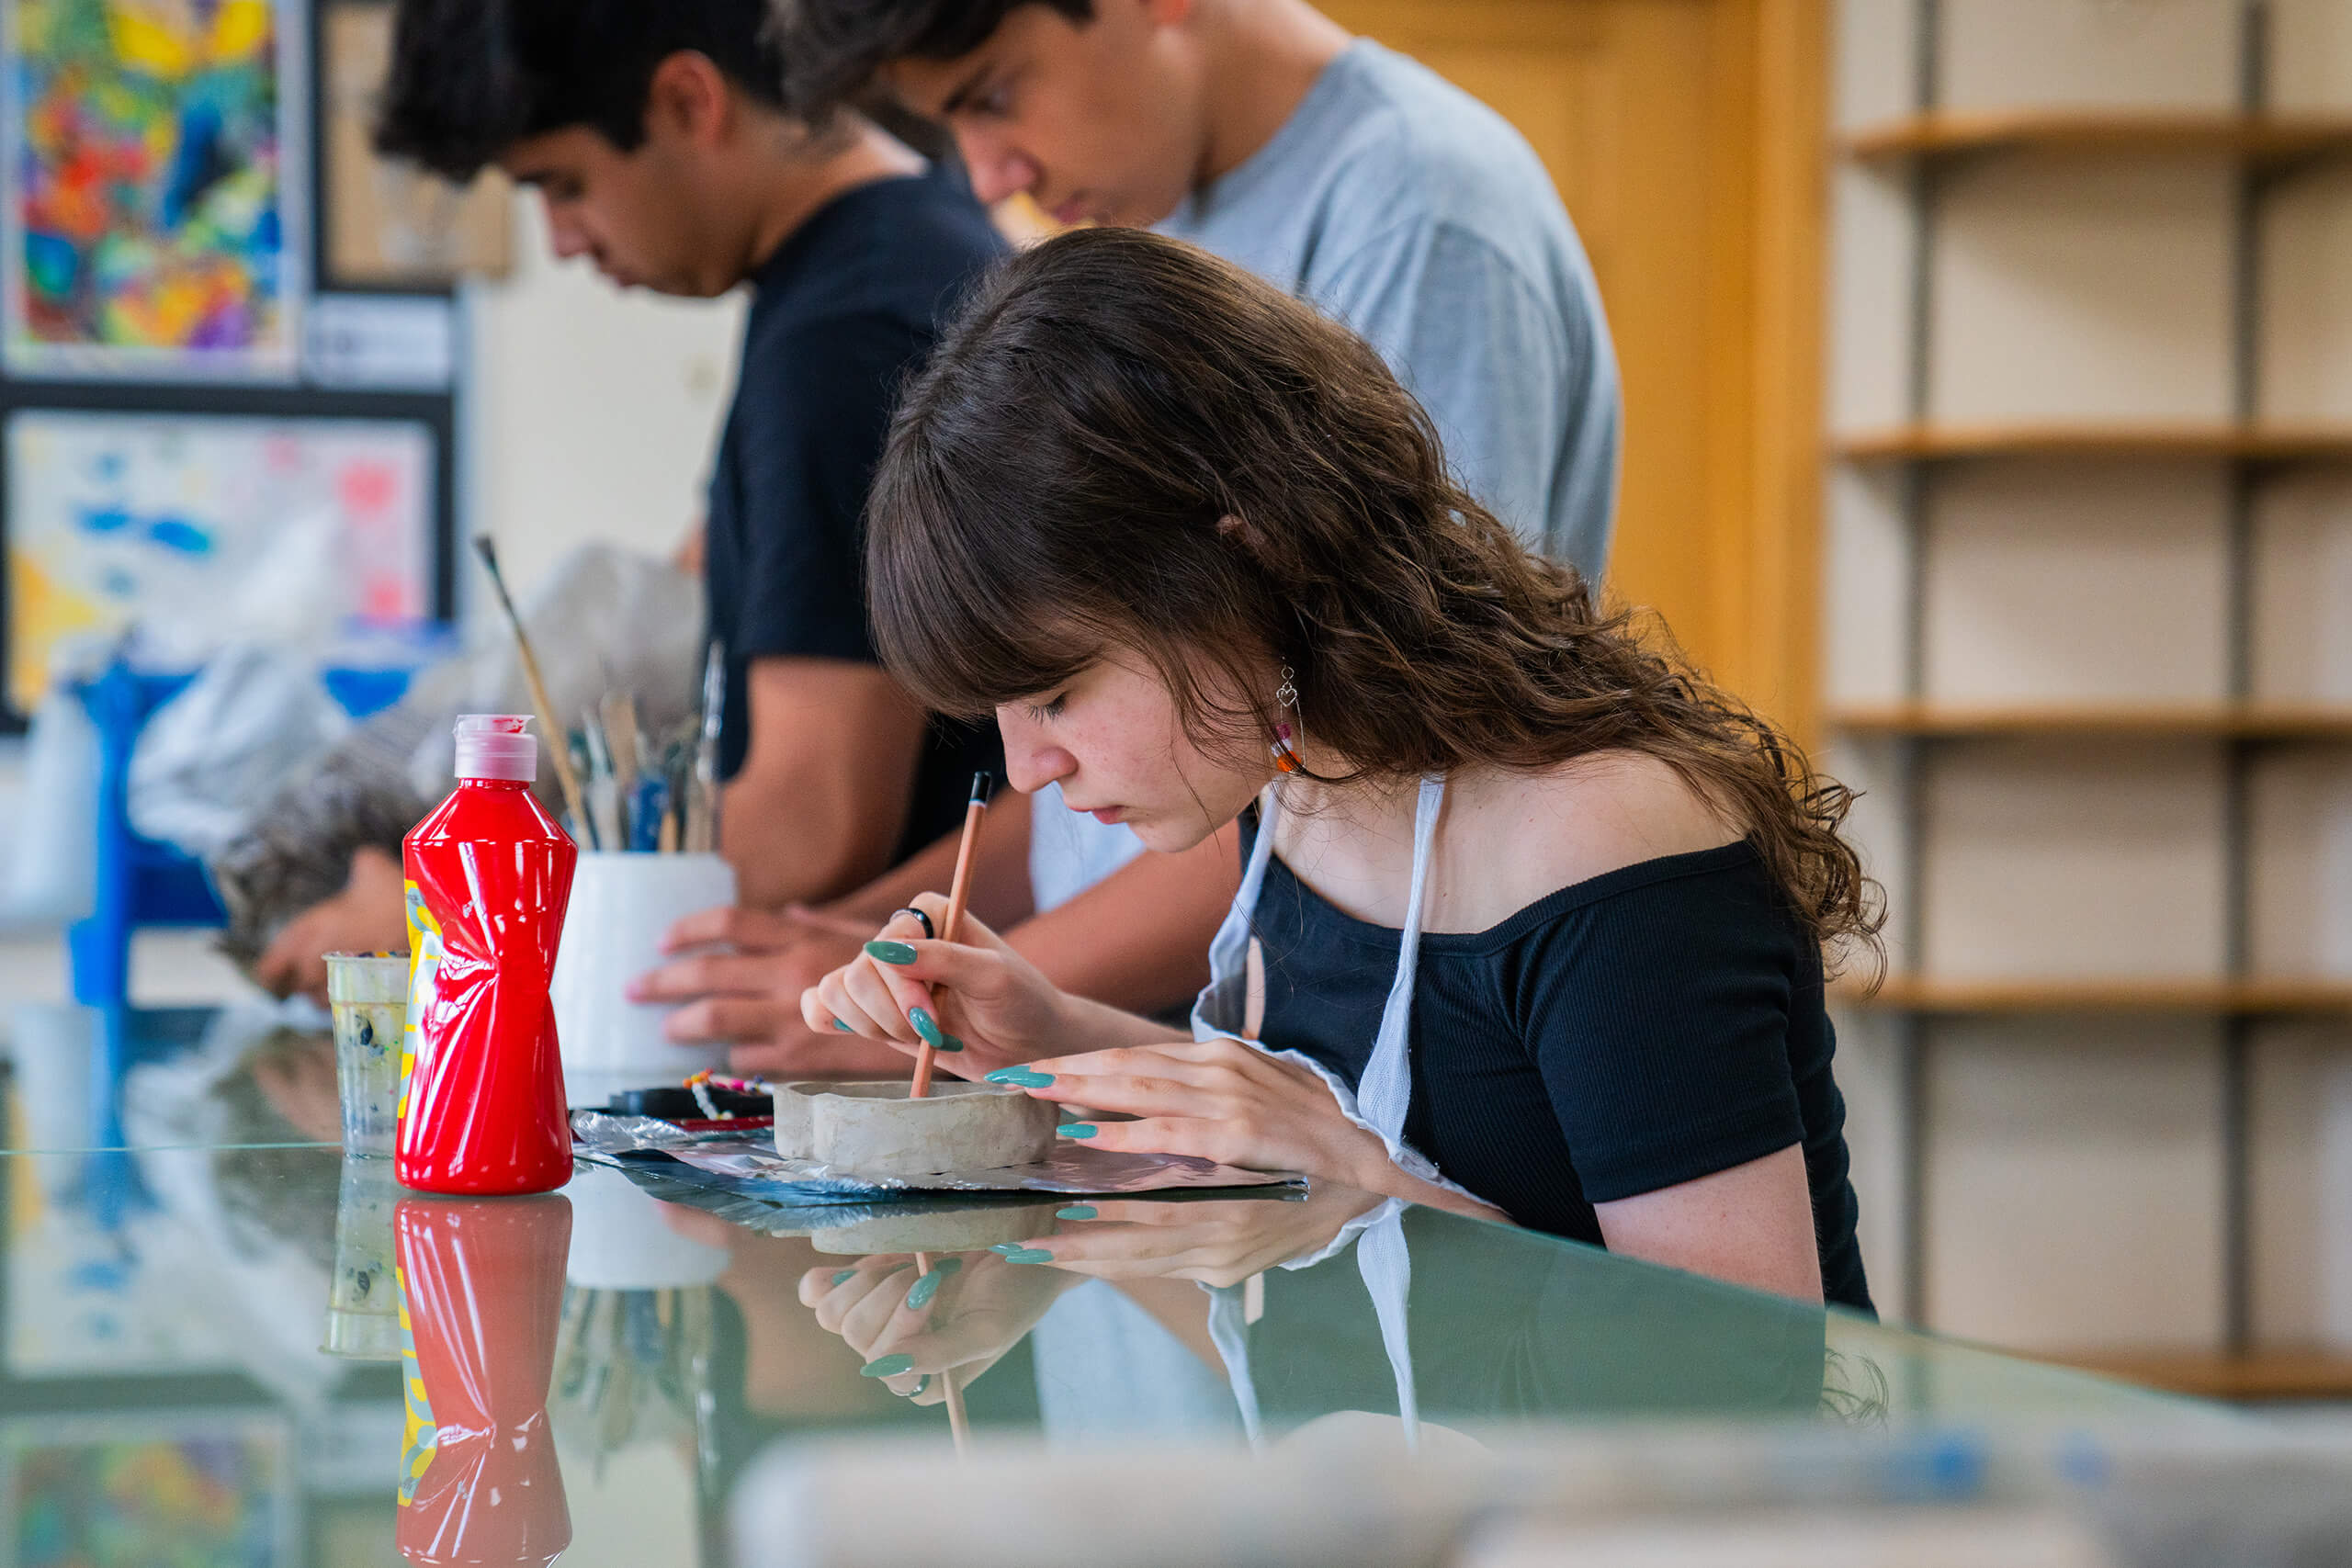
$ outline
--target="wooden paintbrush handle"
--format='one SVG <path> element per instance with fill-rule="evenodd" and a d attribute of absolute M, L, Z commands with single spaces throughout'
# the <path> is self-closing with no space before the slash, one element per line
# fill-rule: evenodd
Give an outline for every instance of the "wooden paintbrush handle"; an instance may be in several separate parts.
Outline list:
<path fill-rule="evenodd" d="M 993 776 L 985 773 L 976 775 L 958 848 L 946 911 L 938 930 L 939 941 L 955 942 L 968 898 L 973 861 L 978 830 L 993 787 Z M 909 1098 L 927 1098 L 935 1068 L 935 1051 L 927 1041 L 920 1048 Z"/>

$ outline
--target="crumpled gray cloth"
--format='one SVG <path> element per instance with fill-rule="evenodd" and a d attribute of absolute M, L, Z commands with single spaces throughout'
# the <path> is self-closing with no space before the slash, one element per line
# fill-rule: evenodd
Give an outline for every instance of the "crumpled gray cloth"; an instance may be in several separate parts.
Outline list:
<path fill-rule="evenodd" d="M 136 830 L 211 861 L 272 815 L 302 814 L 288 796 L 313 788 L 402 792 L 429 807 L 451 788 L 454 720 L 463 712 L 533 713 L 519 658 L 503 621 L 476 626 L 466 651 L 419 671 L 402 703 L 355 728 L 326 692 L 314 661 L 285 645 L 241 647 L 215 655 L 188 687 L 150 718 L 135 749 L 130 772 L 130 818 Z M 523 610 L 560 722 L 572 726 L 609 690 L 634 692 L 642 728 L 655 737 L 678 730 L 697 709 L 704 624 L 701 585 L 662 560 L 599 542 L 571 551 L 525 600 Z M 553 771 L 541 768 L 542 797 L 554 801 Z"/>
<path fill-rule="evenodd" d="M 243 646 L 226 649 L 210 659 L 189 685 L 150 717 L 134 748 L 129 776 L 129 816 L 135 831 L 199 856 L 211 856 L 245 828 L 255 808 L 287 779 L 308 767 L 350 732 L 353 724 L 322 684 L 317 666 L 283 647 Z"/>

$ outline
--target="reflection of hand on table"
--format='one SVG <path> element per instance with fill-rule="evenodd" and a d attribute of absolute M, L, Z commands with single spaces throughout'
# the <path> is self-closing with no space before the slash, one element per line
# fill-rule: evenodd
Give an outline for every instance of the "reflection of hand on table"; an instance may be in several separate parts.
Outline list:
<path fill-rule="evenodd" d="M 302 1135 L 319 1143 L 335 1143 L 342 1137 L 341 1105 L 334 1045 L 330 1037 L 321 1036 L 292 1046 L 276 1047 L 255 1055 L 251 1068 L 254 1080 L 272 1108 Z"/>
<path fill-rule="evenodd" d="M 681 920 L 664 936 L 664 951 L 678 956 L 632 983 L 629 994 L 636 1001 L 682 1003 L 664 1026 L 668 1038 L 680 1044 L 730 1045 L 730 1066 L 736 1072 L 774 1077 L 898 1076 L 905 1071 L 902 1057 L 889 1048 L 833 1032 L 820 1034 L 802 1024 L 800 993 L 831 969 L 855 958 L 871 925 L 796 907 L 778 913 L 729 907 L 706 910 Z"/>
<path fill-rule="evenodd" d="M 1283 1263 L 1320 1251 L 1351 1221 L 1385 1201 L 1375 1194 L 1327 1183 L 1316 1185 L 1303 1202 L 1269 1199 L 1173 1201 L 1095 1200 L 1081 1206 L 1093 1212 L 1090 1218 L 1066 1209 L 1060 1233 L 1023 1244 L 1029 1249 L 1047 1255 L 1057 1269 L 1115 1280 L 1166 1277 L 1216 1286 L 1234 1285 Z"/>
<path fill-rule="evenodd" d="M 1020 1342 L 1059 1296 L 1083 1281 L 1076 1275 L 1010 1261 L 992 1252 L 932 1256 L 931 1266 L 938 1283 L 918 1296 L 919 1274 L 910 1255 L 877 1255 L 810 1269 L 800 1279 L 799 1298 L 815 1311 L 819 1325 L 838 1335 L 889 1391 L 927 1405 L 945 1400 L 945 1376 L 952 1373 L 956 1388 L 967 1388 Z M 881 1366 L 895 1357 L 904 1364 L 884 1375 Z"/>
<path fill-rule="evenodd" d="M 748 1407 L 766 1417 L 783 1419 L 867 1416 L 889 1404 L 852 1367 L 843 1367 L 809 1312 L 794 1299 L 795 1281 L 820 1258 L 806 1238 L 772 1236 L 739 1226 L 708 1213 L 684 1205 L 662 1203 L 662 1221 L 677 1234 L 730 1253 L 729 1264 L 716 1282 L 741 1312 L 744 1329 L 743 1399 Z"/>

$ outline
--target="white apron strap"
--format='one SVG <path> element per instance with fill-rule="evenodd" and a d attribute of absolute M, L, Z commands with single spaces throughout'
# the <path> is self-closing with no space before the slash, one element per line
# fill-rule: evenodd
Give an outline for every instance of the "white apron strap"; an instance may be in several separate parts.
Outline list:
<path fill-rule="evenodd" d="M 1253 1450 L 1264 1447 L 1264 1438 L 1250 1359 L 1245 1287 L 1238 1286 L 1206 1287 L 1209 1297 L 1208 1325 L 1212 1342 L 1223 1360 L 1248 1444 Z"/>
<path fill-rule="evenodd" d="M 1423 780 L 1417 807 L 1413 860 L 1408 900 L 1402 929 L 1397 965 L 1374 1049 L 1357 1085 L 1357 1101 L 1363 1116 L 1385 1139 L 1401 1142 L 1411 1087 L 1409 1058 L 1410 1022 L 1428 874 L 1435 829 L 1442 808 L 1445 785 L 1442 777 Z"/>
<path fill-rule="evenodd" d="M 1275 787 L 1269 785 L 1259 796 L 1259 820 L 1252 850 L 1238 890 L 1210 948 L 1211 978 L 1196 998 L 1192 1020 L 1195 1040 L 1204 1041 L 1222 1035 L 1238 1035 L 1243 1029 L 1247 983 L 1246 969 L 1252 919 L 1271 856 L 1278 815 Z"/>
<path fill-rule="evenodd" d="M 1428 877 L 1435 831 L 1444 799 L 1444 780 L 1431 777 L 1422 782 L 1417 808 L 1413 863 L 1408 906 L 1402 928 L 1397 967 L 1371 1058 L 1357 1085 L 1361 1113 L 1386 1141 L 1401 1145 L 1411 1089 L 1409 1049 L 1412 1009 Z M 1385 1218 L 1358 1239 L 1356 1258 L 1375 1312 L 1394 1379 L 1408 1450 L 1419 1451 L 1418 1392 L 1408 1336 L 1411 1262 L 1399 1205 L 1393 1205 Z"/>
<path fill-rule="evenodd" d="M 1444 1181 L 1425 1160 L 1402 1144 L 1410 1095 L 1410 1021 L 1430 863 L 1446 787 L 1442 777 L 1423 780 L 1417 805 L 1414 858 L 1397 966 L 1371 1057 L 1352 1096 L 1326 1070 L 1292 1052 L 1272 1053 L 1313 1067 L 1325 1078 L 1349 1118 L 1377 1132 L 1396 1157 L 1417 1176 Z M 1408 1448 L 1419 1449 L 1418 1398 L 1408 1333 L 1411 1263 L 1399 1205 L 1392 1201 L 1356 1240 L 1357 1262 L 1373 1303 L 1395 1383 Z M 1257 838 L 1238 895 L 1211 947 L 1212 978 L 1196 1001 L 1193 1021 L 1196 1039 L 1238 1034 L 1242 1027 L 1250 923 L 1271 855 L 1276 816 L 1273 788 L 1261 794 Z M 1212 1295 L 1211 1332 L 1226 1363 L 1238 1405 L 1253 1445 L 1263 1440 L 1237 1291 Z"/>

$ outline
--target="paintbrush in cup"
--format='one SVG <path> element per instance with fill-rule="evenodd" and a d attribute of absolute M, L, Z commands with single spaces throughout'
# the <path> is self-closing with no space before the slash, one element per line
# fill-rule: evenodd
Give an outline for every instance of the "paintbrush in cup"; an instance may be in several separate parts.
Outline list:
<path fill-rule="evenodd" d="M 942 942 L 956 941 L 969 897 L 971 874 L 978 831 L 994 788 L 994 774 L 984 771 L 975 774 L 953 875 L 947 908 L 937 934 Z M 928 1097 L 935 1063 L 935 1051 L 930 1040 L 924 1040 L 920 1048 L 909 1098 L 921 1099 Z"/>
<path fill-rule="evenodd" d="M 558 722 L 537 657 L 522 619 L 503 581 L 493 543 L 487 535 L 475 536 L 474 547 L 485 568 L 516 643 L 524 672 L 546 739 L 542 751 L 553 764 L 567 811 L 580 832 L 589 839 L 591 849 L 601 847 L 571 757 L 568 731 Z"/>

